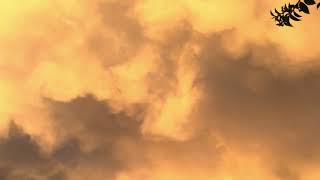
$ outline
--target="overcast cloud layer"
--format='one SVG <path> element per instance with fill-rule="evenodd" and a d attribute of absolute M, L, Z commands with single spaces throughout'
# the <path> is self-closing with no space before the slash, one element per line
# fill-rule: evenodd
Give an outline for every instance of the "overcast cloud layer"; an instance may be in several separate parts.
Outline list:
<path fill-rule="evenodd" d="M 283 5 L 285 1 L 244 0 L 240 2 L 211 0 L 120 0 L 13 0 L 0 3 L 0 179 L 7 180 L 204 180 L 318 180 L 320 176 L 319 110 L 320 102 L 320 48 L 317 48 L 319 39 L 319 13 L 315 8 L 291 29 L 276 27 L 269 14 L 269 9 Z"/>

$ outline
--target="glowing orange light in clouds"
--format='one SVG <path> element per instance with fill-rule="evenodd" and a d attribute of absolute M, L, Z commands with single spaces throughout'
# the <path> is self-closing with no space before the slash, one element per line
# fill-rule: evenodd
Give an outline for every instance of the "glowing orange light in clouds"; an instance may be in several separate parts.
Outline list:
<path fill-rule="evenodd" d="M 56 125 L 56 117 L 50 116 L 51 110 L 43 99 L 67 103 L 91 93 L 98 100 L 106 101 L 105 105 L 114 113 L 123 113 L 132 118 L 138 117 L 135 106 L 142 105 L 143 115 L 139 114 L 141 139 L 142 143 L 134 141 L 127 144 L 130 148 L 144 154 L 135 155 L 147 159 L 149 164 L 145 165 L 143 160 L 136 160 L 134 156 L 128 155 L 126 162 L 128 167 L 115 172 L 116 180 L 255 180 L 267 180 L 279 178 L 271 164 L 264 164 L 269 154 L 269 149 L 255 149 L 250 152 L 244 152 L 240 150 L 243 146 L 221 132 L 218 125 L 202 120 L 211 117 L 212 122 L 221 117 L 215 114 L 221 111 L 214 111 L 220 104 L 215 104 L 210 115 L 201 114 L 200 102 L 210 99 L 219 99 L 214 92 L 206 92 L 206 82 L 203 64 L 206 58 L 218 59 L 225 56 L 207 56 L 206 45 L 213 34 L 233 30 L 233 33 L 221 38 L 221 44 L 215 43 L 231 57 L 240 57 L 247 52 L 247 44 L 264 45 L 271 43 L 277 44 L 280 56 L 289 60 L 279 63 L 279 69 L 284 67 L 284 71 L 295 74 L 286 65 L 296 65 L 298 72 L 305 62 L 320 55 L 320 48 L 308 48 L 318 46 L 318 41 L 314 40 L 319 31 L 318 17 L 308 17 L 294 29 L 278 29 L 270 19 L 268 12 L 270 8 L 278 5 L 277 3 L 255 0 L 234 1 L 230 0 L 131 0 L 13 0 L 9 1 L 1 0 L 0 8 L 0 135 L 5 138 L 9 120 L 13 119 L 38 141 L 45 152 L 49 154 L 62 142 L 69 138 Z M 72 179 L 87 177 L 97 179 L 106 176 L 98 167 L 93 176 L 85 164 L 74 169 L 68 174 Z M 319 176 L 314 167 L 301 167 L 297 171 L 309 180 L 314 180 Z M 211 145 L 198 144 L 194 142 L 208 128 L 214 135 L 206 140 L 200 139 Z M 257 67 L 270 68 L 271 75 L 274 71 L 271 61 L 257 62 Z M 83 140 L 81 146 L 86 152 L 102 144 L 87 143 Z M 227 59 L 214 66 L 218 72 L 229 64 Z M 169 143 L 155 149 L 157 143 Z M 221 152 L 215 143 L 223 144 Z M 268 83 L 263 80 L 263 87 L 268 88 Z M 85 132 L 86 124 L 82 128 L 79 134 Z M 221 77 L 214 77 L 212 81 L 217 80 Z M 248 126 L 239 123 L 239 127 Z M 231 125 L 226 123 L 224 127 Z"/>

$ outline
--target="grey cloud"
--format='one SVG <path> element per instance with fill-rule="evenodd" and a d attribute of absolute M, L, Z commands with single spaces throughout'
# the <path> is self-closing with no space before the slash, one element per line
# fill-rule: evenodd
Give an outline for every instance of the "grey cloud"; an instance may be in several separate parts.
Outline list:
<path fill-rule="evenodd" d="M 233 31 L 228 31 L 218 34 L 214 34 L 203 43 L 203 49 L 199 58 L 201 63 L 201 69 L 199 77 L 195 84 L 204 88 L 204 97 L 198 105 L 200 110 L 199 115 L 199 119 L 204 119 L 200 123 L 216 132 L 229 141 L 232 145 L 236 144 L 247 150 L 254 150 L 269 154 L 266 160 L 266 168 L 269 165 L 276 167 L 282 164 L 289 169 L 293 165 L 310 162 L 318 162 L 320 155 L 320 147 L 318 141 L 320 135 L 318 130 L 320 113 L 318 109 L 320 103 L 319 86 L 320 74 L 320 66 L 316 63 L 317 59 L 308 61 L 309 63 L 284 66 L 284 62 L 290 60 L 284 58 L 279 52 L 276 46 L 272 44 L 264 45 L 259 45 L 251 44 L 247 45 L 246 52 L 240 57 L 236 57 L 226 51 L 222 46 L 222 41 L 221 37 L 230 35 Z M 280 176 L 289 176 L 289 171 L 280 170 Z M 299 179 L 291 177 L 282 179 Z"/>
<path fill-rule="evenodd" d="M 27 133 L 15 123 L 11 123 L 8 137 L 0 139 L 0 179 L 10 180 L 33 179 L 44 177 L 50 180 L 60 180 L 75 179 L 71 174 L 81 174 L 83 179 L 95 177 L 96 174 L 102 174 L 113 180 L 118 172 L 138 168 L 152 170 L 159 160 L 165 160 L 170 164 L 176 164 L 188 170 L 196 166 L 211 170 L 215 168 L 223 155 L 225 149 L 216 147 L 217 141 L 209 134 L 216 133 L 229 143 L 248 150 L 261 151 L 261 155 L 265 154 L 265 166 L 279 178 L 285 180 L 299 180 L 301 175 L 290 166 L 319 160 L 320 147 L 318 141 L 320 94 L 320 77 L 319 64 L 313 59 L 310 64 L 288 65 L 287 61 L 278 50 L 278 46 L 272 44 L 264 45 L 248 44 L 244 54 L 237 58 L 223 48 L 223 38 L 232 34 L 234 30 L 213 34 L 202 34 L 195 31 L 190 23 L 184 22 L 172 28 L 161 42 L 152 41 L 144 36 L 143 28 L 137 18 L 130 15 L 136 3 L 132 1 L 122 1 L 122 3 L 105 2 L 98 5 L 102 21 L 101 29 L 92 32 L 87 39 L 88 50 L 102 60 L 109 66 L 124 62 L 134 57 L 144 45 L 151 44 L 159 54 L 161 61 L 157 62 L 158 70 L 148 75 L 149 93 L 163 97 L 176 89 L 176 75 L 178 66 L 176 59 L 180 57 L 186 45 L 192 41 L 201 46 L 202 50 L 195 58 L 200 66 L 199 76 L 193 84 L 204 92 L 203 98 L 196 106 L 197 111 L 192 115 L 194 120 L 187 126 L 199 128 L 191 139 L 182 142 L 146 137 L 141 134 L 141 127 L 148 104 L 132 104 L 134 113 L 129 115 L 124 112 L 115 112 L 110 108 L 108 99 L 100 101 L 91 95 L 76 98 L 68 102 L 57 101 L 45 98 L 44 102 L 51 112 L 53 130 L 57 135 L 58 143 L 50 154 L 44 156 L 36 139 Z M 105 32 L 110 32 L 122 42 L 119 48 L 115 46 L 114 39 Z M 87 144 L 91 146 L 90 150 L 86 149 Z"/>
<path fill-rule="evenodd" d="M 55 125 L 59 133 L 64 134 L 62 144 L 55 149 L 53 157 L 63 164 L 68 165 L 70 172 L 76 167 L 90 166 L 91 168 L 104 169 L 104 173 L 110 175 L 110 179 L 114 178 L 117 172 L 138 168 L 146 168 L 151 170 L 154 163 L 162 158 L 166 159 L 173 164 L 182 164 L 185 168 L 192 167 L 196 161 L 200 167 L 206 168 L 215 167 L 217 163 L 220 159 L 224 149 L 216 148 L 216 142 L 208 132 L 204 132 L 185 142 L 180 142 L 163 139 L 155 140 L 155 139 L 143 136 L 140 132 L 140 128 L 142 121 L 138 121 L 134 117 L 130 117 L 121 112 L 113 112 L 108 108 L 107 101 L 98 101 L 91 94 L 83 97 L 79 97 L 69 102 L 61 102 L 50 100 L 46 100 L 52 112 L 52 116 L 55 120 Z M 87 137 L 95 144 L 93 149 L 88 152 L 84 152 L 81 148 L 87 141 Z M 142 108 L 137 105 L 137 109 Z M 137 117 L 140 116 L 138 112 Z"/>
<path fill-rule="evenodd" d="M 139 135 L 139 127 L 141 122 L 128 116 L 124 113 L 120 112 L 121 113 L 112 112 L 108 105 L 106 101 L 100 101 L 96 100 L 93 96 L 89 95 L 84 97 L 80 97 L 66 103 L 57 101 L 48 101 L 48 105 L 50 106 L 52 111 L 52 115 L 56 121 L 54 125 L 57 129 L 57 131 L 61 131 L 61 134 L 65 133 L 69 136 L 77 136 L 77 134 L 84 135 L 89 138 L 92 137 L 96 140 L 108 143 L 119 137 L 124 136 L 134 137 Z M 138 104 L 136 109 L 140 108 Z"/>
<path fill-rule="evenodd" d="M 31 161 L 34 165 L 37 164 L 41 166 L 41 164 L 45 161 L 46 161 L 45 157 L 41 155 L 40 148 L 38 144 L 34 141 L 33 141 L 29 135 L 24 133 L 22 129 L 13 122 L 10 123 L 9 129 L 8 138 L 2 139 L 1 142 L 0 147 L 1 145 L 0 153 L 2 162 L 8 164 L 12 164 L 12 166 L 19 166 L 19 165 L 27 167 Z"/>
<path fill-rule="evenodd" d="M 45 177 L 51 174 L 54 170 L 55 164 L 50 157 L 48 157 L 42 152 L 39 144 L 28 134 L 24 132 L 22 128 L 12 121 L 9 126 L 8 137 L 0 139 L 0 177 L 5 180 L 26 180 L 37 179 L 40 177 Z"/>

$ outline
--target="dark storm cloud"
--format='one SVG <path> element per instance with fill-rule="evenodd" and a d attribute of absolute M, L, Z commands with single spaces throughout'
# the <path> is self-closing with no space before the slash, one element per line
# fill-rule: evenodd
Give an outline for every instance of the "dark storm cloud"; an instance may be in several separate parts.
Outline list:
<path fill-rule="evenodd" d="M 68 103 L 56 102 L 50 101 L 52 109 L 56 122 L 56 126 L 60 133 L 67 133 L 61 141 L 50 154 L 44 154 L 35 138 L 24 132 L 22 128 L 13 122 L 9 126 L 8 137 L 0 139 L 0 176 L 5 180 L 24 180 L 29 178 L 33 179 L 46 178 L 50 180 L 61 180 L 68 179 L 67 176 L 68 171 L 83 166 L 90 166 L 104 169 L 104 177 L 113 178 L 114 172 L 123 168 L 126 162 L 121 162 L 119 158 L 115 155 L 116 151 L 116 143 L 122 139 L 129 138 L 133 138 L 138 140 L 139 132 L 139 122 L 131 119 L 121 113 L 113 113 L 109 111 L 105 103 L 98 101 L 91 96 L 78 98 Z M 82 136 L 76 136 L 83 134 L 89 136 L 96 146 L 89 151 L 85 151 L 81 148 Z M 67 172 L 59 171 L 58 167 L 63 167 Z"/>
<path fill-rule="evenodd" d="M 279 178 L 292 180 L 299 179 L 299 173 L 292 168 L 292 164 L 311 162 L 316 162 L 319 158 L 320 148 L 316 138 L 320 135 L 317 130 L 320 113 L 317 108 L 320 103 L 320 97 L 318 93 L 320 89 L 318 82 L 320 79 L 319 66 L 314 60 L 304 64 L 288 65 L 284 63 L 288 60 L 281 55 L 277 46 L 272 44 L 262 45 L 248 44 L 245 53 L 238 57 L 224 50 L 222 37 L 231 35 L 234 31 L 226 31 L 209 36 L 196 35 L 196 42 L 202 46 L 200 54 L 196 57 L 200 63 L 200 74 L 194 85 L 203 88 L 204 98 L 197 105 L 197 120 L 189 124 L 193 125 L 203 124 L 202 133 L 215 132 L 233 146 L 237 146 L 249 150 L 261 151 L 261 156 L 265 155 L 265 165 Z M 222 149 L 209 149 L 206 138 L 198 136 L 202 132 L 196 132 L 195 138 L 184 142 L 153 142 L 153 140 L 147 139 L 140 134 L 140 127 L 142 122 L 121 112 L 117 113 L 111 111 L 106 102 L 98 101 L 91 96 L 77 98 L 70 102 L 50 102 L 57 131 L 61 131 L 62 137 L 76 137 L 80 143 L 94 142 L 95 148 L 104 150 L 109 158 L 105 157 L 104 162 L 113 162 L 114 166 L 113 173 L 125 168 L 133 167 L 132 161 L 143 167 L 147 166 L 151 161 L 147 154 L 151 152 L 161 158 L 172 157 L 172 163 L 192 164 L 195 156 L 211 158 L 212 162 L 219 161 Z M 159 44 L 159 48 L 162 53 L 163 65 L 171 77 L 163 81 L 173 81 L 176 65 L 172 60 L 180 55 L 183 46 L 194 38 L 195 32 L 182 25 L 182 30 L 172 34 L 175 44 Z M 136 109 L 140 120 L 147 105 L 137 105 Z M 122 146 L 128 145 L 132 148 L 132 152 L 120 150 Z M 57 156 L 61 161 L 67 162 L 63 156 Z M 204 166 L 207 161 L 197 160 Z M 72 154 L 66 157 L 71 157 L 78 152 L 74 150 Z M 136 158 L 133 154 L 139 154 L 141 158 Z M 74 159 L 80 159 L 76 155 Z M 190 155 L 190 159 L 184 158 Z M 206 148 L 208 152 L 203 151 Z"/>
<path fill-rule="evenodd" d="M 78 166 L 88 165 L 92 167 L 104 169 L 104 172 L 109 171 L 111 180 L 116 173 L 122 170 L 128 170 L 136 168 L 145 168 L 152 169 L 152 164 L 163 157 L 173 164 L 182 164 L 186 167 L 192 167 L 195 161 L 205 168 L 214 167 L 219 159 L 221 154 L 224 150 L 216 147 L 214 141 L 208 132 L 203 132 L 192 139 L 185 142 L 179 142 L 168 140 L 155 140 L 151 138 L 145 137 L 140 133 L 140 127 L 142 122 L 134 118 L 128 116 L 121 112 L 113 112 L 108 108 L 107 101 L 99 101 L 90 95 L 77 98 L 68 103 L 54 101 L 50 100 L 46 100 L 52 111 L 52 114 L 55 120 L 55 126 L 60 134 L 64 134 L 62 139 L 70 139 L 66 143 L 62 143 L 55 150 L 52 156 L 64 164 L 69 166 L 71 171 Z M 88 152 L 83 152 L 80 147 L 87 143 L 88 139 L 94 144 L 92 149 Z M 141 109 L 140 105 L 136 105 L 136 109 Z M 137 110 L 137 115 L 142 111 Z M 72 140 L 72 138 L 78 139 L 78 141 Z"/>
<path fill-rule="evenodd" d="M 22 128 L 13 122 L 11 122 L 9 127 L 8 136 L 4 138 L 0 139 L 0 177 L 4 180 L 26 180 L 37 179 L 37 177 L 45 177 L 53 172 L 55 164 L 50 157 L 47 157 L 41 150 L 40 146 L 31 136 L 24 132 Z"/>
<path fill-rule="evenodd" d="M 125 162 L 121 162 L 119 158 L 116 154 L 116 143 L 122 139 L 129 138 L 133 138 L 138 140 L 139 122 L 135 121 L 120 113 L 113 113 L 109 111 L 105 103 L 97 101 L 91 96 L 78 98 L 68 103 L 56 102 L 50 101 L 51 105 L 56 122 L 57 128 L 62 133 L 67 133 L 61 141 L 50 154 L 44 154 L 35 138 L 24 132 L 22 128 L 13 122 L 10 125 L 7 137 L 0 139 L 0 176 L 5 180 L 21 180 L 45 178 L 49 180 L 61 180 L 68 179 L 67 173 L 71 170 L 84 166 L 100 168 L 104 169 L 104 177 L 112 179 L 115 171 L 124 168 Z M 97 146 L 89 151 L 84 151 L 81 147 L 81 137 L 76 134 L 84 134 L 90 136 Z M 75 128 L 77 124 L 81 128 L 73 134 L 71 130 Z M 66 172 L 59 170 L 58 167 L 66 170 Z"/>
<path fill-rule="evenodd" d="M 316 63 L 285 66 L 286 59 L 281 56 L 275 45 L 262 45 L 249 44 L 244 54 L 239 57 L 234 56 L 224 49 L 222 43 L 222 37 L 231 35 L 232 31 L 228 31 L 212 35 L 208 37 L 200 34 L 196 34 L 189 25 L 184 24 L 176 31 L 171 33 L 170 39 L 175 43 L 159 43 L 157 47 L 160 51 L 163 61 L 164 79 L 158 79 L 157 75 L 150 74 L 150 83 L 161 90 L 161 82 L 169 85 L 168 81 L 175 81 L 176 65 L 173 60 L 180 55 L 184 46 L 192 40 L 201 45 L 201 52 L 196 57 L 200 63 L 200 70 L 198 79 L 193 85 L 202 88 L 204 93 L 203 99 L 197 104 L 196 118 L 190 125 L 202 125 L 201 131 L 197 131 L 192 139 L 182 142 L 146 137 L 141 134 L 141 128 L 148 104 L 136 104 L 131 107 L 134 113 L 129 115 L 124 112 L 115 112 L 109 105 L 108 100 L 102 101 L 91 95 L 76 98 L 68 102 L 46 99 L 45 103 L 51 111 L 51 115 L 54 120 L 52 126 L 57 135 L 58 143 L 49 155 L 44 155 L 36 141 L 15 124 L 10 125 L 9 136 L 0 140 L 0 177 L 10 180 L 18 179 L 24 176 L 36 179 L 40 176 L 53 180 L 68 179 L 71 174 L 85 174 L 83 178 L 92 177 L 96 174 L 102 174 L 110 179 L 115 179 L 117 173 L 126 170 L 141 168 L 152 169 L 156 161 L 165 159 L 167 163 L 191 169 L 195 164 L 204 169 L 214 169 L 223 156 L 225 148 L 217 148 L 215 138 L 210 136 L 210 132 L 216 132 L 230 144 L 249 150 L 261 151 L 261 156 L 266 153 L 265 166 L 278 177 L 285 180 L 300 180 L 300 174 L 291 166 L 299 163 L 314 162 L 319 160 L 320 147 L 317 141 L 318 133 L 318 126 L 320 98 L 319 92 L 320 66 Z M 85 170 L 89 167 L 95 171 Z M 63 171 L 59 170 L 57 166 L 62 167 Z"/>
<path fill-rule="evenodd" d="M 281 56 L 276 46 L 271 44 L 265 45 L 259 45 L 249 44 L 245 53 L 241 56 L 236 58 L 223 49 L 221 43 L 221 37 L 230 35 L 233 31 L 213 35 L 204 42 L 204 47 L 200 56 L 201 62 L 201 73 L 196 84 L 203 86 L 205 95 L 200 105 L 200 117 L 206 121 L 202 122 L 206 127 L 210 127 L 234 145 L 236 144 L 246 149 L 254 149 L 258 147 L 257 151 L 266 151 L 270 156 L 268 162 L 280 170 L 276 170 L 283 179 L 300 179 L 295 175 L 290 172 L 290 167 L 297 162 L 318 162 L 320 155 L 320 144 L 317 142 L 320 135 L 318 131 L 320 114 L 319 108 L 320 102 L 320 66 L 316 63 L 319 59 L 302 64 L 290 65 L 284 66 L 284 62 L 288 60 Z"/>
<path fill-rule="evenodd" d="M 248 179 L 246 172 L 263 171 L 259 179 L 265 179 L 265 170 L 282 180 L 303 180 L 301 165 L 319 162 L 320 152 L 318 127 L 320 98 L 319 93 L 320 68 L 319 59 L 311 60 L 306 63 L 291 64 L 283 52 L 289 52 L 304 57 L 303 53 L 310 52 L 307 57 L 313 57 L 317 52 L 314 37 L 317 32 L 312 24 L 304 29 L 281 32 L 269 27 L 263 13 L 269 3 L 249 1 L 235 5 L 230 1 L 172 1 L 158 0 L 122 0 L 44 1 L 39 0 L 31 2 L 4 2 L 3 24 L 11 24 L 1 29 L 1 49 L 0 104 L 1 130 L 11 116 L 17 120 L 9 125 L 8 136 L 0 138 L 0 180 L 124 180 L 216 179 Z M 244 53 L 240 55 L 225 49 L 226 44 L 237 47 L 235 51 L 244 49 Z M 255 156 L 263 160 L 261 167 L 256 167 Z M 281 44 L 279 46 L 265 42 L 265 38 Z M 111 87 L 115 87 L 119 93 L 110 92 Z M 189 82 L 198 76 L 192 87 Z M 25 19 L 35 22 L 32 27 Z M 234 27 L 231 31 L 216 32 Z M 309 42 L 307 49 L 302 42 Z M 202 98 L 198 103 L 198 92 Z M 253 155 L 254 165 L 250 164 Z M 45 102 L 40 102 L 45 95 Z M 120 172 L 123 176 L 117 179 Z M 308 33 L 302 32 L 309 29 Z"/>
<path fill-rule="evenodd" d="M 139 139 L 140 136 L 139 131 L 140 123 L 137 119 L 133 119 L 123 113 L 112 112 L 105 101 L 98 101 L 92 96 L 89 95 L 84 97 L 80 97 L 66 103 L 57 101 L 47 100 L 48 105 L 51 107 L 53 119 L 55 119 L 54 126 L 61 137 L 61 145 L 57 147 L 53 155 L 56 159 L 60 160 L 63 164 L 69 164 L 74 167 L 85 165 L 89 165 L 105 169 L 111 175 L 118 170 L 125 168 L 125 162 L 121 162 L 120 158 L 115 155 L 117 148 L 117 143 L 122 140 L 128 139 Z M 88 152 L 83 152 L 81 146 L 88 143 L 92 146 Z"/>
<path fill-rule="evenodd" d="M 139 132 L 139 127 L 141 123 L 138 119 L 133 119 L 124 113 L 112 112 L 106 101 L 100 101 L 96 100 L 93 96 L 89 95 L 83 97 L 79 97 L 69 102 L 49 101 L 49 104 L 52 110 L 52 115 L 56 121 L 54 125 L 62 134 L 65 133 L 75 136 L 78 134 L 87 136 L 88 137 L 92 137 L 96 140 L 103 142 L 111 142 L 115 139 L 119 137 L 126 137 L 124 136 L 133 137 L 138 136 Z M 137 111 L 142 107 L 136 106 Z"/>
<path fill-rule="evenodd" d="M 0 144 L 1 147 L 0 152 L 1 158 L 1 162 L 7 164 L 17 167 L 18 166 L 22 166 L 27 167 L 31 161 L 32 161 L 34 165 L 36 165 L 41 166 L 43 162 L 47 161 L 46 160 L 45 157 L 41 155 L 40 148 L 38 144 L 33 140 L 31 138 L 28 134 L 25 134 L 23 130 L 13 122 L 11 122 L 9 127 L 9 131 L 8 136 L 9 137 L 1 139 Z"/>

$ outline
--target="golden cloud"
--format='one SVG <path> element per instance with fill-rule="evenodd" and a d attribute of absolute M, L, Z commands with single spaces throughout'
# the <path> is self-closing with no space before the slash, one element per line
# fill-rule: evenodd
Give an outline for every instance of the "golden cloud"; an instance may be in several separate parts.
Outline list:
<path fill-rule="evenodd" d="M 315 9 L 292 29 L 276 27 L 269 16 L 269 10 L 286 2 L 268 2 L 256 0 L 233 1 L 201 0 L 126 0 L 122 1 L 110 0 L 55 0 L 1 1 L 0 13 L 0 177 L 8 180 L 25 178 L 55 180 L 59 179 L 172 180 L 214 179 L 219 180 L 271 179 L 296 180 L 300 179 L 315 180 L 319 177 L 318 169 L 319 147 L 316 140 L 319 135 L 317 130 L 319 115 L 317 108 L 319 104 L 319 49 L 317 45 L 319 26 Z M 31 166 L 29 156 L 36 161 Z"/>

